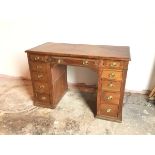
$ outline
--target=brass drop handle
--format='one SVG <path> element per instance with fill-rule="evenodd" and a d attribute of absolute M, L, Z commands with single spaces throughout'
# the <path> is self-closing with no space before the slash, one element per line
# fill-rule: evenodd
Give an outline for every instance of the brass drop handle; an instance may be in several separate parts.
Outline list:
<path fill-rule="evenodd" d="M 115 77 L 115 73 L 110 73 L 109 76 L 111 79 Z"/>
<path fill-rule="evenodd" d="M 107 113 L 111 112 L 112 109 L 110 108 L 109 107 L 106 111 Z"/>
<path fill-rule="evenodd" d="M 86 65 L 88 64 L 88 60 L 83 60 L 83 64 Z"/>
<path fill-rule="evenodd" d="M 113 97 L 112 96 L 108 96 L 107 99 L 108 100 L 112 100 Z"/>
<path fill-rule="evenodd" d="M 44 76 L 41 74 L 40 74 L 36 77 L 41 78 Z"/>
<path fill-rule="evenodd" d="M 114 62 L 109 66 L 114 67 L 116 67 L 117 63 L 115 62 Z"/>
<path fill-rule="evenodd" d="M 46 87 L 44 85 L 40 85 L 39 88 L 41 89 Z"/>
<path fill-rule="evenodd" d="M 46 97 L 44 96 L 41 97 L 42 100 L 46 100 Z"/>
<path fill-rule="evenodd" d="M 107 86 L 112 87 L 114 86 L 113 83 L 111 83 Z"/>
<path fill-rule="evenodd" d="M 33 59 L 38 60 L 41 58 L 39 56 L 34 56 L 36 57 Z"/>

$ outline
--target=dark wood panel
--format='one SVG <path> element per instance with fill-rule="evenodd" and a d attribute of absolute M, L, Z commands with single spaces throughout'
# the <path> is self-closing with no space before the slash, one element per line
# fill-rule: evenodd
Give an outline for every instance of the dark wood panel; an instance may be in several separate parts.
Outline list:
<path fill-rule="evenodd" d="M 77 90 L 83 92 L 96 93 L 97 89 L 97 86 L 95 85 L 88 85 L 84 83 L 69 83 L 68 85 L 69 89 L 73 90 Z"/>
<path fill-rule="evenodd" d="M 66 73 L 67 71 L 67 66 L 65 65 L 56 64 L 52 66 L 51 73 L 53 83 L 62 76 L 62 74 Z"/>
<path fill-rule="evenodd" d="M 67 74 L 65 71 L 53 84 L 53 91 L 54 89 L 53 94 L 53 101 L 54 105 L 56 105 L 62 97 L 67 90 L 68 89 L 67 80 Z"/>

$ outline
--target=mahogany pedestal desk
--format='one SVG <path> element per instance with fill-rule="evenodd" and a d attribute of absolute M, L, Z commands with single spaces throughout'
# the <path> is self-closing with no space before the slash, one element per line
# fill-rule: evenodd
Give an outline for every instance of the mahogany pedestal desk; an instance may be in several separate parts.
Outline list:
<path fill-rule="evenodd" d="M 88 67 L 92 69 L 97 72 L 98 76 L 97 99 L 97 108 L 96 117 L 108 120 L 120 122 L 122 121 L 122 109 L 124 93 L 125 84 L 128 66 L 130 58 L 129 46 L 119 46 L 97 45 L 71 44 L 61 43 L 51 43 L 49 42 L 25 51 L 27 53 L 32 83 L 34 96 L 34 105 L 38 106 L 51 108 L 55 108 L 61 98 L 64 94 L 68 88 L 67 81 L 67 65 L 71 65 L 84 67 Z"/>

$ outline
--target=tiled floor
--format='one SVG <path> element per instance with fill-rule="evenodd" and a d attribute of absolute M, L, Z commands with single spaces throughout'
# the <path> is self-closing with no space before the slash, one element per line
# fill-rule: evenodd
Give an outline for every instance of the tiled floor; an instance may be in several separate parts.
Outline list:
<path fill-rule="evenodd" d="M 56 109 L 41 108 L 33 106 L 32 99 L 33 98 L 32 91 L 31 82 L 26 80 L 8 79 L 1 79 L 0 84 L 0 134 L 101 134 L 105 135 L 110 134 L 155 134 L 155 105 L 146 101 L 146 95 L 126 93 L 125 96 L 123 110 L 123 119 L 122 123 L 118 123 L 94 118 L 95 105 L 96 99 L 96 94 L 86 93 L 81 93 L 76 91 L 70 90 L 68 91 L 59 103 Z"/>

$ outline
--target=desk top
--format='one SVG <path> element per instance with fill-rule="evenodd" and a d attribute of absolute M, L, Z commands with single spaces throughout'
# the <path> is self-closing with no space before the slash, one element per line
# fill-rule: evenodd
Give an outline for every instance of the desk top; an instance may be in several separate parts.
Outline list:
<path fill-rule="evenodd" d="M 37 51 L 37 54 L 45 54 L 57 56 L 66 56 L 79 57 L 94 58 L 96 59 L 101 58 L 116 59 L 129 61 L 130 59 L 130 51 L 128 46 L 119 46 L 101 45 L 96 45 L 78 44 L 74 44 L 60 43 L 56 43 L 48 42 L 43 44 L 25 51 L 26 52 L 36 53 Z"/>

